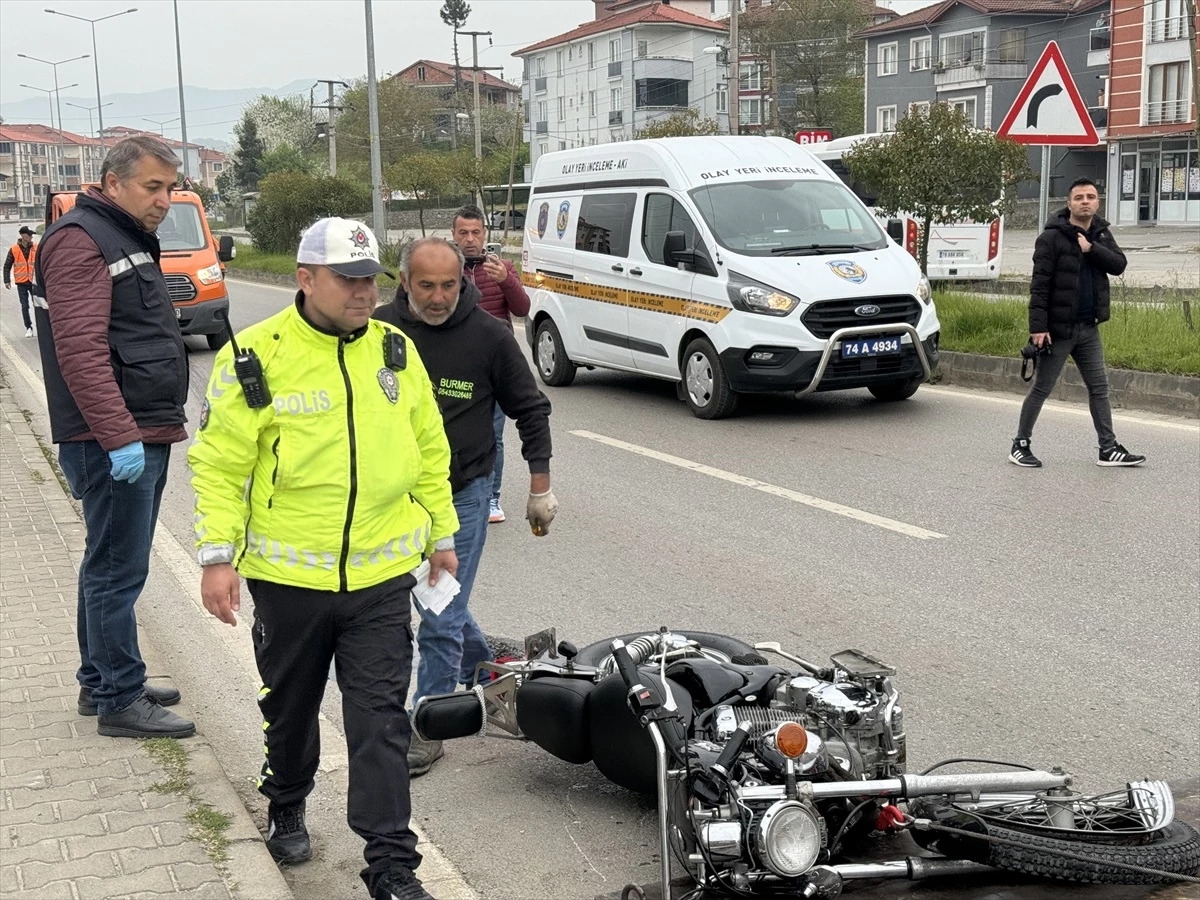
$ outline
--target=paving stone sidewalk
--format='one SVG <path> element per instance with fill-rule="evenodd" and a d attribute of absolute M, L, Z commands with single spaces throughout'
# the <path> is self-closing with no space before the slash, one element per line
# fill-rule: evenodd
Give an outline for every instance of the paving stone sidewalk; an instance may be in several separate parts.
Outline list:
<path fill-rule="evenodd" d="M 229 783 L 203 733 L 187 740 L 150 742 L 98 736 L 95 718 L 80 717 L 76 711 L 78 650 L 75 635 L 77 566 L 84 547 L 84 527 L 6 384 L 0 386 L 0 898 L 34 900 L 186 897 L 231 900 L 290 900 L 292 894 L 269 855 L 250 816 Z M 150 673 L 157 672 L 152 648 L 142 644 Z M 178 711 L 188 716 L 186 695 Z M 220 814 L 228 818 L 228 827 L 219 827 Z"/>

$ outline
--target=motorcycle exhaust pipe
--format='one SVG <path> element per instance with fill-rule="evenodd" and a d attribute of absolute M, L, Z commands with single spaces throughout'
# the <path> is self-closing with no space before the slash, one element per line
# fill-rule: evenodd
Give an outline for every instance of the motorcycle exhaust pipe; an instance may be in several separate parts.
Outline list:
<path fill-rule="evenodd" d="M 832 865 L 827 867 L 837 873 L 843 881 L 878 879 L 902 879 L 915 881 L 939 878 L 956 878 L 995 873 L 995 869 L 984 864 L 970 861 L 920 857 L 908 857 L 902 860 L 873 863 Z"/>
<path fill-rule="evenodd" d="M 834 798 L 883 797 L 909 799 L 926 796 L 967 794 L 976 797 L 982 793 L 1035 792 L 1070 786 L 1074 776 L 1060 772 L 1030 771 L 1021 770 L 1010 772 L 949 774 L 945 775 L 906 775 L 895 778 L 860 781 L 811 783 L 812 796 L 819 799 Z M 746 800 L 766 801 L 784 799 L 784 787 L 779 785 L 765 785 L 740 789 L 739 796 Z"/>

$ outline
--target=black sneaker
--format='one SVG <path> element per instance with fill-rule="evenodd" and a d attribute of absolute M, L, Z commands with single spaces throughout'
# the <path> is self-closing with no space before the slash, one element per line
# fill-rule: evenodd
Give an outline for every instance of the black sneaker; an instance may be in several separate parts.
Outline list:
<path fill-rule="evenodd" d="M 147 696 L 160 706 L 173 706 L 181 700 L 181 694 L 177 689 L 170 687 L 157 687 L 148 683 L 144 685 L 144 690 Z M 98 712 L 98 705 L 93 698 L 91 689 L 81 686 L 77 702 L 77 708 L 80 715 L 85 716 L 96 716 Z"/>
<path fill-rule="evenodd" d="M 1011 452 L 1009 456 L 1009 461 L 1018 466 L 1025 467 L 1041 467 L 1042 463 L 1037 457 L 1032 454 L 1030 447 L 1030 441 L 1027 439 L 1017 439 L 1013 441 Z"/>
<path fill-rule="evenodd" d="M 100 735 L 118 737 L 147 738 L 166 737 L 181 738 L 193 736 L 196 731 L 194 723 L 164 708 L 144 692 L 127 707 L 114 713 L 99 715 L 97 731 Z"/>
<path fill-rule="evenodd" d="M 404 868 L 392 870 L 378 880 L 373 895 L 374 900 L 435 900 L 432 896 L 425 890 L 420 881 L 410 869 Z"/>
<path fill-rule="evenodd" d="M 1146 457 L 1142 455 L 1132 454 L 1120 444 L 1116 444 L 1107 450 L 1100 450 L 1097 465 L 1107 467 L 1131 467 L 1140 465 L 1145 461 Z"/>
<path fill-rule="evenodd" d="M 311 848 L 309 836 L 305 824 L 305 804 L 302 802 L 296 805 L 283 807 L 270 803 L 268 817 L 269 821 L 266 845 L 274 860 L 280 864 L 292 864 L 306 861 L 311 858 Z"/>

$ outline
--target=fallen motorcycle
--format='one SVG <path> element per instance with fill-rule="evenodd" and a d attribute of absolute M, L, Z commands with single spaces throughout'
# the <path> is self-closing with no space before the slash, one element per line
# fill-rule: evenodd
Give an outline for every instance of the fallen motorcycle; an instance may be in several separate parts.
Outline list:
<path fill-rule="evenodd" d="M 444 740 L 485 733 L 528 739 L 558 758 L 578 765 L 593 762 L 606 778 L 633 791 L 657 794 L 662 885 L 678 884 L 676 865 L 694 890 L 748 897 L 837 898 L 847 882 L 860 879 L 960 877 L 1000 868 L 1052 879 L 1107 884 L 1200 883 L 1200 833 L 1175 819 L 1173 794 L 1163 781 L 1135 781 L 1100 795 L 1076 791 L 1073 776 L 1057 768 L 1042 770 L 1003 761 L 949 759 L 914 775 L 906 772 L 906 734 L 892 667 L 857 649 L 836 653 L 827 666 L 817 666 L 771 642 L 751 645 L 724 635 L 664 630 L 630 634 L 578 648 L 547 630 L 525 639 L 524 658 L 480 665 L 471 691 L 423 698 L 414 711 L 413 726 L 425 739 Z M 927 854 L 880 862 L 853 861 L 852 852 L 875 834 L 907 831 Z M 989 765 L 990 771 L 946 771 L 961 764 Z M 627 900 L 645 895 L 632 884 L 623 895 Z M 790 665 L 774 665 L 761 654 L 767 652 Z"/>

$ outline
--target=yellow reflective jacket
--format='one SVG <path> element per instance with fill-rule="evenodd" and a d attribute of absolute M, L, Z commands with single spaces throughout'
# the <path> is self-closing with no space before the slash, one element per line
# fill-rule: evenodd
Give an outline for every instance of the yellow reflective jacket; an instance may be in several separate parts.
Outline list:
<path fill-rule="evenodd" d="M 394 328 L 374 319 L 352 338 L 340 338 L 317 330 L 293 306 L 241 332 L 236 339 L 241 352 L 253 347 L 261 361 L 274 402 L 261 409 L 249 409 L 235 373 L 232 347 L 227 344 L 216 356 L 196 436 L 188 454 L 196 497 L 195 534 L 200 563 L 233 562 L 244 576 L 316 590 L 343 591 L 369 587 L 412 570 L 436 541 L 453 536 L 459 527 L 448 478 L 450 452 L 432 386 L 411 340 L 407 344 L 407 367 L 395 372 L 384 365 L 384 336 Z"/>

